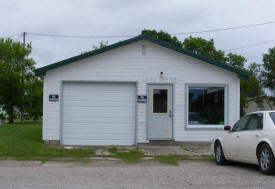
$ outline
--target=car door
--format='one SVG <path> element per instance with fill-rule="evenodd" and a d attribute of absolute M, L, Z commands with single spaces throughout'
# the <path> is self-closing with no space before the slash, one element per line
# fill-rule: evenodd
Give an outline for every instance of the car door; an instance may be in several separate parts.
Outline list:
<path fill-rule="evenodd" d="M 246 126 L 249 119 L 249 116 L 243 116 L 239 121 L 235 123 L 231 131 L 230 131 L 223 136 L 223 147 L 224 153 L 227 158 L 235 160 L 239 160 L 240 158 L 240 143 L 239 139 L 240 135 L 244 130 Z"/>
<path fill-rule="evenodd" d="M 261 139 L 263 126 L 263 113 L 255 113 L 249 115 L 249 120 L 244 131 L 242 132 L 241 133 L 239 137 L 240 145 L 240 156 L 241 160 L 247 162 L 251 163 L 255 163 L 257 162 L 256 149 L 257 145 Z"/>

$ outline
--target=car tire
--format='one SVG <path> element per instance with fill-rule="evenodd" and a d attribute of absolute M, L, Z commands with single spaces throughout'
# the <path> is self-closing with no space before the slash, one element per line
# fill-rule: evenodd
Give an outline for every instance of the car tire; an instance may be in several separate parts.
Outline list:
<path fill-rule="evenodd" d="M 226 164 L 226 160 L 223 152 L 222 146 L 220 142 L 217 142 L 215 146 L 215 158 L 216 164 L 221 165 L 222 165 Z"/>
<path fill-rule="evenodd" d="M 259 164 L 259 168 L 261 172 L 262 173 L 267 175 L 271 175 L 275 173 L 275 162 L 273 153 L 269 145 L 265 144 L 263 145 L 262 145 L 259 151 L 258 158 Z"/>

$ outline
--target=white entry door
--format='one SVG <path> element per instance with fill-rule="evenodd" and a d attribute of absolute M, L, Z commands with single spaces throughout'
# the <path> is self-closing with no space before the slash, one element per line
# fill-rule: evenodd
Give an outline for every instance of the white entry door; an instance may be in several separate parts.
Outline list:
<path fill-rule="evenodd" d="M 173 138 L 172 133 L 173 108 L 172 89 L 172 85 L 149 85 L 148 88 L 148 139 L 155 140 L 168 140 Z"/>
<path fill-rule="evenodd" d="M 62 144 L 65 145 L 135 145 L 135 120 L 136 88 L 135 84 L 121 83 L 105 83 L 71 82 L 69 83 L 64 83 L 63 90 L 63 96 L 62 109 L 63 113 L 62 126 Z"/>

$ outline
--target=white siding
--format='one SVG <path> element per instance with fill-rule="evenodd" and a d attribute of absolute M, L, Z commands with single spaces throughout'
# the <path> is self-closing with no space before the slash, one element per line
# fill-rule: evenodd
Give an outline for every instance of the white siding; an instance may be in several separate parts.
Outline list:
<path fill-rule="evenodd" d="M 116 82 L 137 82 L 137 91 L 138 95 L 147 95 L 147 83 L 170 83 L 174 84 L 174 123 L 173 127 L 174 137 L 176 141 L 209 141 L 222 130 L 197 130 L 186 129 L 185 109 L 185 88 L 187 83 L 224 84 L 228 84 L 228 121 L 231 126 L 239 117 L 239 79 L 236 74 L 210 64 L 157 45 L 146 41 L 139 41 L 89 58 L 48 71 L 45 76 L 44 97 L 44 128 L 44 140 L 60 140 L 60 127 L 61 107 L 60 103 L 62 96 L 62 81 L 87 81 Z M 146 139 L 146 104 L 139 103 L 137 106 L 137 143 L 149 142 Z M 48 102 L 48 94 L 60 94 L 60 101 L 58 102 Z M 147 51 L 146 55 L 142 55 L 141 48 L 142 45 L 147 45 Z M 164 72 L 164 78 L 159 77 L 159 72 Z"/>

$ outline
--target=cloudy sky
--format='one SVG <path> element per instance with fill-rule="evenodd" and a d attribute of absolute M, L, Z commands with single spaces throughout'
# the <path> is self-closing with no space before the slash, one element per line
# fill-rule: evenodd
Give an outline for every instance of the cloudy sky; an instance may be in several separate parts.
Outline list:
<path fill-rule="evenodd" d="M 11 37 L 15 40 L 22 40 L 22 32 L 41 34 L 74 35 L 95 36 L 111 35 L 122 36 L 137 36 L 143 28 L 150 29 L 163 30 L 169 33 L 178 33 L 248 25 L 275 21 L 274 0 L 202 0 L 109 0 L 18 0 L 0 0 L 0 37 Z M 26 41 L 32 43 L 33 51 L 31 55 L 37 63 L 38 68 L 92 49 L 92 45 L 96 45 L 101 41 L 109 41 L 110 44 L 129 38 L 130 37 L 106 38 L 69 38 L 47 37 L 38 36 L 27 34 Z M 275 40 L 275 22 L 274 23 L 260 26 L 240 29 L 216 32 L 197 34 L 191 34 L 195 37 L 199 36 L 208 39 L 213 38 L 217 48 L 225 50 L 262 42 L 264 41 Z M 268 48 L 275 46 L 275 41 L 268 43 L 248 48 L 239 49 L 232 52 L 245 56 L 248 60 L 248 64 L 254 62 L 261 63 L 263 53 L 267 52 Z M 188 35 L 178 35 L 179 40 L 183 40 Z"/>

